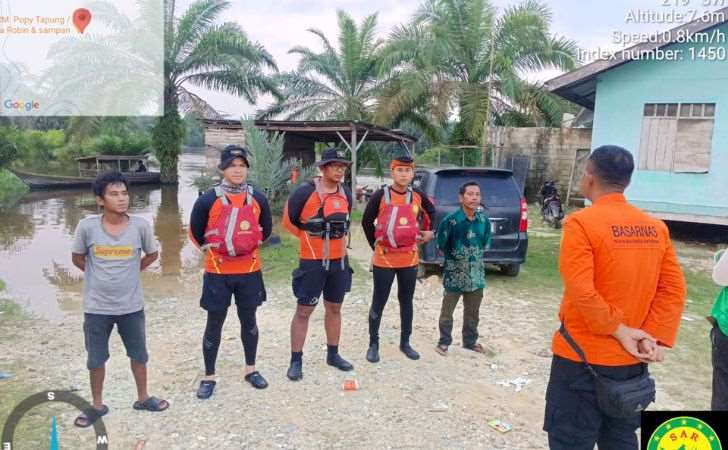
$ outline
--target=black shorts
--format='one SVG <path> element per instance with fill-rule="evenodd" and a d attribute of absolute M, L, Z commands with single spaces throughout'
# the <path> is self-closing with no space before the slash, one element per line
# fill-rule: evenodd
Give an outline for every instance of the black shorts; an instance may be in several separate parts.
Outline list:
<path fill-rule="evenodd" d="M 203 279 L 203 287 L 200 302 L 200 306 L 207 311 L 220 311 L 225 310 L 230 306 L 233 293 L 235 297 L 235 302 L 238 307 L 244 308 L 248 308 L 260 306 L 266 299 L 266 293 L 261 271 L 251 272 L 253 273 L 241 274 L 220 274 L 205 272 Z"/>
<path fill-rule="evenodd" d="M 299 267 L 292 272 L 292 285 L 293 293 L 300 305 L 311 306 L 317 305 L 322 294 L 324 300 L 333 303 L 342 303 L 346 293 L 351 290 L 352 276 L 353 272 L 348 263 L 348 258 L 345 258 L 343 269 L 341 263 L 341 259 L 330 259 L 329 270 L 324 268 L 321 260 L 299 260 Z"/>
<path fill-rule="evenodd" d="M 145 335 L 145 312 L 141 310 L 133 313 L 121 315 L 110 315 L 85 313 L 83 326 L 85 346 L 87 353 L 87 366 L 89 370 L 102 367 L 109 358 L 109 340 L 111 332 L 115 324 L 127 352 L 127 356 L 138 363 L 145 364 L 148 360 Z"/>
<path fill-rule="evenodd" d="M 548 433 L 549 446 L 550 450 L 593 450 L 596 444 L 600 450 L 638 449 L 638 443 L 635 431 L 640 425 L 640 415 L 622 419 L 613 418 L 601 412 L 597 402 L 593 377 L 587 370 L 583 363 L 573 361 L 554 355 L 552 361 L 550 377 L 547 386 L 544 425 L 543 429 Z M 642 363 L 624 366 L 608 366 L 592 365 L 596 372 L 603 376 L 617 380 L 622 380 L 638 376 L 648 370 L 647 365 Z"/>

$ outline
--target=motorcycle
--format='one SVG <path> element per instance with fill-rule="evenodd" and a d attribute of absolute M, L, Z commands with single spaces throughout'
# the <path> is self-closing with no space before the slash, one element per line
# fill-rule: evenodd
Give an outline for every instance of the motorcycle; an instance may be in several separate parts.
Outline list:
<path fill-rule="evenodd" d="M 363 203 L 361 202 L 367 203 L 373 194 L 375 190 L 373 187 L 366 185 L 368 186 L 358 186 L 356 190 L 355 198 L 358 203 Z"/>
<path fill-rule="evenodd" d="M 564 217 L 564 214 L 561 201 L 555 181 L 546 181 L 543 185 L 540 192 L 541 202 L 541 213 L 543 221 L 557 229 L 561 227 L 561 223 Z"/>

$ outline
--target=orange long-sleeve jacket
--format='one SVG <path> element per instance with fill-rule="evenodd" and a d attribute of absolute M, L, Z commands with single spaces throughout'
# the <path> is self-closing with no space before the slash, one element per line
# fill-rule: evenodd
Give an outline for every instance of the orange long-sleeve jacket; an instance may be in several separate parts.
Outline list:
<path fill-rule="evenodd" d="M 642 329 L 657 339 L 659 344 L 669 347 L 674 345 L 686 299 L 686 284 L 665 224 L 629 204 L 622 194 L 609 194 L 598 199 L 592 206 L 570 215 L 564 224 L 560 256 L 560 271 L 564 286 L 564 291 L 559 316 L 569 333 L 584 351 L 588 362 L 596 365 L 617 366 L 634 364 L 639 361 L 631 356 L 612 335 L 620 323 L 630 327 Z M 575 361 L 581 360 L 557 330 L 552 341 L 553 354 Z"/>

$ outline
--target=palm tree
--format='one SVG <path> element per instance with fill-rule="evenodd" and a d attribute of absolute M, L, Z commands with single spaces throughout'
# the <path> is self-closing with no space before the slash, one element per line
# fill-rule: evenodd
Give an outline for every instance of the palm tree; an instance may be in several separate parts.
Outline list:
<path fill-rule="evenodd" d="M 489 114 L 491 123 L 502 123 L 515 119 L 544 124 L 559 123 L 563 104 L 541 87 L 526 80 L 528 74 L 551 68 L 570 70 L 577 65 L 577 47 L 574 41 L 552 35 L 549 30 L 553 14 L 547 6 L 535 0 L 526 0 L 519 5 L 507 8 L 499 17 L 489 0 L 425 0 L 410 23 L 395 29 L 383 54 L 381 73 L 389 76 L 375 115 L 377 122 L 394 124 L 403 120 L 434 126 L 442 125 L 455 113 L 459 119 L 453 134 L 458 144 L 480 144 Z"/>
<path fill-rule="evenodd" d="M 335 119 L 358 120 L 370 120 L 374 108 L 379 86 L 377 66 L 383 42 L 375 37 L 377 13 L 366 17 L 359 27 L 345 11 L 337 11 L 339 28 L 338 49 L 331 44 L 322 31 L 315 29 L 307 30 L 319 37 L 324 51 L 317 52 L 306 47 L 294 47 L 288 53 L 301 55 L 297 70 L 279 75 L 278 80 L 283 88 L 283 98 L 259 114 L 260 117 L 265 118 L 281 115 L 290 120 L 303 119 L 314 120 Z"/>
<path fill-rule="evenodd" d="M 102 84 L 108 94 L 102 98 L 87 98 L 82 101 L 93 103 L 108 101 L 108 108 L 121 104 L 146 105 L 163 88 L 164 113 L 152 129 L 152 143 L 161 167 L 161 178 L 164 183 L 177 183 L 177 160 L 184 134 L 184 125 L 179 113 L 195 111 L 204 117 L 217 118 L 221 116 L 207 102 L 186 88 L 191 85 L 224 92 L 242 97 L 250 103 L 255 103 L 259 95 L 267 93 L 279 96 L 278 89 L 266 69 L 278 71 L 273 58 L 259 43 L 250 41 L 238 24 L 230 22 L 218 24 L 217 19 L 232 3 L 225 0 L 197 0 L 177 19 L 174 0 L 165 0 L 162 11 L 157 0 L 137 0 L 140 20 L 133 22 L 120 12 L 113 3 L 106 1 L 92 2 L 95 20 L 99 20 L 116 33 L 97 39 L 92 36 L 61 40 L 52 50 L 53 66 L 46 76 L 60 78 L 53 85 L 62 86 L 52 97 L 55 107 L 62 110 L 66 105 L 65 96 L 76 96 L 79 85 Z M 109 123 L 109 119 L 85 116 L 76 118 L 71 123 L 71 135 L 78 139 L 97 133 L 99 129 Z M 164 59 L 163 80 L 159 80 L 154 52 L 143 44 L 147 40 L 154 42 L 161 37 L 156 25 L 162 17 L 164 25 Z M 111 77 L 115 83 L 107 83 Z"/>
<path fill-rule="evenodd" d="M 177 159 L 184 136 L 184 128 L 180 113 L 195 110 L 207 117 L 218 117 L 217 112 L 204 100 L 187 89 L 187 84 L 237 95 L 254 104 L 260 94 L 270 93 L 277 97 L 279 92 L 272 78 L 265 70 L 278 70 L 273 58 L 258 42 L 252 42 L 238 24 L 230 22 L 216 24 L 217 18 L 232 3 L 225 0 L 196 0 L 179 19 L 175 17 L 175 0 L 166 0 L 164 21 L 165 31 L 164 100 L 164 114 L 157 122 L 153 130 L 153 146 L 160 162 L 163 182 L 177 183 Z"/>

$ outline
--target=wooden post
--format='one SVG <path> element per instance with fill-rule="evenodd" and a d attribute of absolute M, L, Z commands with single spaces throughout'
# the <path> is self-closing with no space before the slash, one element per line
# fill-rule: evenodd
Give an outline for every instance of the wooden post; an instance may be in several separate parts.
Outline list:
<path fill-rule="evenodd" d="M 357 172 L 357 133 L 356 124 L 352 123 L 351 145 L 352 159 L 352 171 L 351 176 L 352 184 L 351 189 L 353 197 L 356 195 L 357 179 L 356 180 Z"/>
<path fill-rule="evenodd" d="M 571 195 L 572 186 L 574 174 L 579 152 L 576 148 L 574 159 L 571 167 L 567 190 L 566 201 L 564 205 L 565 207 L 564 209 L 568 208 Z"/>

